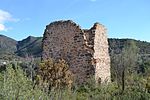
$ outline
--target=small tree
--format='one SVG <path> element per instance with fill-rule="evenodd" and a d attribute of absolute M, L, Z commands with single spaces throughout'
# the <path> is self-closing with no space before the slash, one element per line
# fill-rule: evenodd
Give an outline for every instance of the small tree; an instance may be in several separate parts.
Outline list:
<path fill-rule="evenodd" d="M 7 66 L 5 71 L 2 73 L 0 73 L 0 99 L 5 100 L 23 100 L 21 99 L 25 100 L 32 99 L 39 100 L 40 98 L 45 99 L 49 98 L 48 97 L 46 94 L 37 87 L 36 86 L 33 90 L 33 83 L 30 79 L 29 80 L 27 76 L 26 78 L 26 75 L 20 67 L 21 66 L 15 66 L 15 70 L 11 64 Z"/>
<path fill-rule="evenodd" d="M 121 53 L 117 54 L 114 54 L 113 52 L 112 59 L 112 65 L 114 68 L 115 73 L 116 73 L 115 75 L 117 79 L 117 80 L 119 87 L 121 83 L 122 92 L 123 90 L 124 92 L 125 86 L 125 76 L 127 76 L 127 73 L 129 75 L 135 72 L 136 64 L 137 64 L 138 54 L 138 49 L 134 41 L 127 41 L 124 48 L 123 49 Z"/>
<path fill-rule="evenodd" d="M 39 74 L 38 77 L 39 83 L 37 84 L 39 84 L 48 92 L 50 92 L 51 89 L 59 89 L 63 87 L 67 87 L 71 88 L 73 81 L 73 76 L 71 72 L 69 71 L 69 67 L 64 60 L 60 60 L 56 63 L 51 59 L 44 61 L 40 64 Z"/>

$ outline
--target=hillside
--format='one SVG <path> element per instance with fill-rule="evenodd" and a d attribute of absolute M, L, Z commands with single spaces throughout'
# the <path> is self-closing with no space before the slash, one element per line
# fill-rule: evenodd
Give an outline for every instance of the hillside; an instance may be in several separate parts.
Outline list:
<path fill-rule="evenodd" d="M 16 58 L 20 57 L 24 58 L 28 56 L 39 57 L 41 56 L 42 49 L 41 48 L 42 38 L 40 37 L 36 37 L 30 36 L 25 39 L 24 39 L 21 41 L 17 41 L 11 38 L 7 37 L 3 35 L 0 35 L 0 59 L 10 60 Z"/>
<path fill-rule="evenodd" d="M 25 39 L 21 40 L 22 41 L 17 41 L 8 37 L 1 35 L 0 36 L 0 54 L 2 59 L 2 55 L 6 55 L 6 57 L 9 53 L 9 55 L 13 55 L 25 58 L 26 57 L 28 56 L 39 57 L 41 56 L 42 48 L 41 49 L 42 41 L 42 37 L 36 37 L 30 36 Z M 115 54 L 116 53 L 120 53 L 123 48 L 125 45 L 126 41 L 134 41 L 137 45 L 137 46 L 139 49 L 139 53 L 142 58 L 146 60 L 149 60 L 150 58 L 150 43 L 148 42 L 136 40 L 130 39 L 115 39 L 112 38 L 108 39 L 108 40 L 110 48 L 109 46 L 109 50 L 110 54 L 113 50 Z"/>
<path fill-rule="evenodd" d="M 8 37 L 4 36 L 5 35 L 0 35 L 0 51 L 1 55 L 3 53 L 10 53 L 8 52 L 12 53 L 17 50 L 16 44 L 17 46 L 17 41 Z"/>
<path fill-rule="evenodd" d="M 31 36 L 27 37 L 28 38 L 21 40 L 23 41 L 18 41 L 17 47 L 17 51 L 15 52 L 16 54 L 17 55 L 21 57 L 33 56 L 34 57 L 40 57 L 42 50 L 41 46 L 42 42 L 42 38 L 40 37 L 36 37 Z"/>
<path fill-rule="evenodd" d="M 17 49 L 17 43 L 19 43 L 15 40 L 11 38 L 7 37 L 3 35 L 0 35 L 0 59 L 2 59 L 6 57 L 6 56 L 9 57 L 7 56 L 11 57 L 12 57 L 12 56 Z"/>
<path fill-rule="evenodd" d="M 111 38 L 107 41 L 109 42 L 110 50 L 113 50 L 117 52 L 115 53 L 119 53 L 125 45 L 126 42 L 129 41 L 127 42 L 134 41 L 139 49 L 139 53 L 142 54 L 150 54 L 150 43 L 145 41 L 141 41 L 132 39 L 115 39 Z"/>
<path fill-rule="evenodd" d="M 139 53 L 138 51 L 138 53 L 142 60 L 145 61 L 150 61 L 150 43 L 145 41 L 141 41 L 132 39 L 114 39 L 110 38 L 108 41 L 110 48 L 109 46 L 109 51 L 111 55 L 112 51 L 117 54 L 121 52 L 124 47 L 126 42 L 128 41 L 129 42 L 134 41 L 138 48 Z"/>

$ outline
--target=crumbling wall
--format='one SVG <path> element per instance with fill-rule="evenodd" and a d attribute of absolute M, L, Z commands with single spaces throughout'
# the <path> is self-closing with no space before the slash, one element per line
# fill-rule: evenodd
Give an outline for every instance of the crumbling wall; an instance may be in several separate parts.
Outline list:
<path fill-rule="evenodd" d="M 89 77 L 95 74 L 95 78 L 96 80 L 100 79 L 103 83 L 105 79 L 110 80 L 110 61 L 108 51 L 108 46 L 106 32 L 105 27 L 97 23 L 89 30 L 83 30 L 75 23 L 69 20 L 66 21 L 60 21 L 54 22 L 48 25 L 47 26 L 44 33 L 43 42 L 43 48 L 42 59 L 45 60 L 51 58 L 52 58 L 57 61 L 58 59 L 62 59 L 66 60 L 66 61 L 70 67 L 71 72 L 73 73 L 75 77 L 75 81 L 82 83 L 86 81 Z"/>
<path fill-rule="evenodd" d="M 95 79 L 100 81 L 103 82 L 110 82 L 110 58 L 108 50 L 108 43 L 106 31 L 105 27 L 102 25 L 97 23 L 93 26 L 95 27 L 92 29 L 95 34 L 94 43 L 94 54 L 93 56 L 96 64 L 95 73 Z"/>

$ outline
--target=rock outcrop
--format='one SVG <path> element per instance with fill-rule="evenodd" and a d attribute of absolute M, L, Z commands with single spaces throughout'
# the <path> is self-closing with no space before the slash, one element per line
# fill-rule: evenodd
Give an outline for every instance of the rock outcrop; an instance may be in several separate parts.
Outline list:
<path fill-rule="evenodd" d="M 101 83 L 110 81 L 110 59 L 108 51 L 108 43 L 107 39 L 106 30 L 104 26 L 98 23 L 95 23 L 93 27 L 91 29 L 87 30 L 81 29 L 80 26 L 73 22 L 73 21 L 68 20 L 66 21 L 57 21 L 47 25 L 44 34 L 42 48 L 43 46 L 42 59 L 42 60 L 46 60 L 50 58 L 52 58 L 57 61 L 59 59 L 64 59 L 68 64 L 70 68 L 70 71 L 74 74 L 76 82 L 82 83 L 86 81 L 90 76 L 95 75 L 96 82 L 101 82 Z"/>

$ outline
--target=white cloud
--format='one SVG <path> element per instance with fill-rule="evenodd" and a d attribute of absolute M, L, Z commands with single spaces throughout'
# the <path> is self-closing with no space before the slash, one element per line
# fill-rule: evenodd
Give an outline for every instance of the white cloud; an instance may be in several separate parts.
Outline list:
<path fill-rule="evenodd" d="M 9 28 L 6 28 L 5 23 L 7 22 L 11 22 L 9 21 L 14 22 L 19 21 L 19 19 L 17 19 L 13 18 L 11 14 L 10 13 L 0 9 L 0 31 L 5 31 Z"/>
<path fill-rule="evenodd" d="M 0 31 L 5 31 L 6 29 L 4 25 L 2 24 L 0 24 Z"/>

